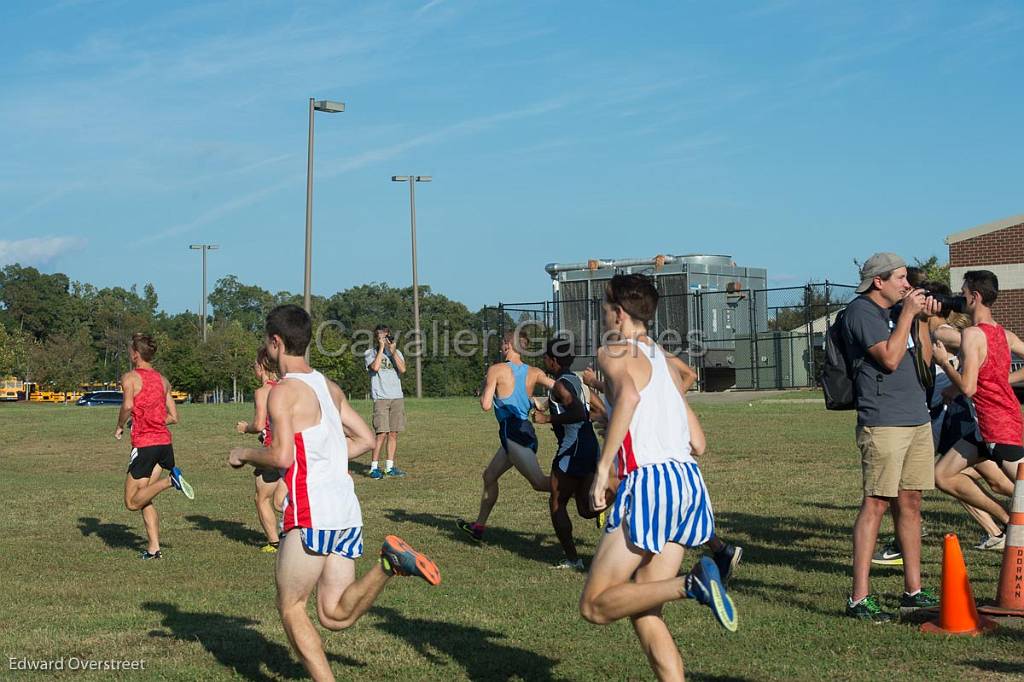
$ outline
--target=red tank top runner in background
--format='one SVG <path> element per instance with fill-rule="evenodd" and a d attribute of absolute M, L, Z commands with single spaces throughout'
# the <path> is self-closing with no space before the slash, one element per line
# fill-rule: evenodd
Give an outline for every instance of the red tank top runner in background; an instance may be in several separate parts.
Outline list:
<path fill-rule="evenodd" d="M 993 324 L 979 324 L 978 328 L 982 330 L 987 339 L 987 357 L 980 367 L 977 384 L 977 390 L 973 398 L 977 414 L 978 424 L 982 439 L 986 443 L 1020 445 L 1024 444 L 1024 421 L 1021 414 L 1020 405 L 1008 381 L 1010 370 L 1010 353 L 1004 330 L 1001 326 Z"/>
<path fill-rule="evenodd" d="M 266 424 L 263 430 L 263 438 L 262 445 L 267 448 L 271 447 L 273 440 L 269 411 L 266 418 Z M 272 387 L 277 385 L 278 381 L 266 381 L 264 385 L 268 385 Z"/>
<path fill-rule="evenodd" d="M 172 438 L 166 424 L 166 397 L 162 375 L 154 369 L 136 369 L 135 371 L 141 378 L 142 388 L 134 397 L 132 412 L 131 440 L 133 448 L 172 444 Z"/>

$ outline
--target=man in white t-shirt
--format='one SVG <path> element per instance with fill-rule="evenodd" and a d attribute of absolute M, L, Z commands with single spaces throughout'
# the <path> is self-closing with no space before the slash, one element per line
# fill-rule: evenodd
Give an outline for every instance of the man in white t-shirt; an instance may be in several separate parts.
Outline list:
<path fill-rule="evenodd" d="M 404 394 L 402 389 L 400 375 L 406 372 L 406 364 L 388 325 L 380 324 L 374 330 L 375 345 L 367 350 L 363 357 L 370 376 L 372 398 L 374 403 L 373 424 L 376 440 L 372 455 L 370 477 L 377 480 L 387 477 L 402 477 L 406 474 L 396 466 L 396 456 L 398 433 L 405 430 Z M 380 452 L 387 443 L 387 457 L 383 471 L 379 466 Z"/>

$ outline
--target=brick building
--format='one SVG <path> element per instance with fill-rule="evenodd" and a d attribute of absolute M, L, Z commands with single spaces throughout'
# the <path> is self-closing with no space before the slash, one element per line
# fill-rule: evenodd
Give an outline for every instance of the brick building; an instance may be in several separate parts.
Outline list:
<path fill-rule="evenodd" d="M 997 321 L 1024 339 L 1024 214 L 1012 217 L 962 231 L 948 236 L 944 241 L 949 247 L 949 257 L 951 286 L 956 292 L 962 284 L 964 272 L 975 269 L 990 270 L 998 276 L 1000 289 L 999 296 L 993 308 L 993 315 Z"/>

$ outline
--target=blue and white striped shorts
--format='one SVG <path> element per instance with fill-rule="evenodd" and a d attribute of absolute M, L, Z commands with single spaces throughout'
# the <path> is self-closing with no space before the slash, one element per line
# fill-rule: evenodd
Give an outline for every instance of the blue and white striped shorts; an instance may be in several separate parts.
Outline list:
<path fill-rule="evenodd" d="M 296 528 L 300 533 L 303 545 L 310 553 L 327 556 L 333 554 L 352 559 L 362 556 L 363 550 L 363 542 L 361 526 L 342 530 L 320 530 L 304 528 Z"/>
<path fill-rule="evenodd" d="M 697 547 L 708 541 L 714 533 L 714 518 L 708 492 L 697 464 L 692 462 L 669 461 L 641 467 L 632 472 L 620 483 L 615 501 L 609 514 L 605 532 L 612 532 L 624 523 L 627 536 L 631 543 L 642 550 L 659 553 L 669 541 L 688 547 Z"/>

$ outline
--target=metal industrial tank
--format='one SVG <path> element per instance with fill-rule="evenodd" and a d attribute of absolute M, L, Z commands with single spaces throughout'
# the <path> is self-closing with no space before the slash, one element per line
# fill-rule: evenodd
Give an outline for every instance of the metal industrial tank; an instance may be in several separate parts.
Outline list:
<path fill-rule="evenodd" d="M 589 365 L 599 346 L 604 329 L 600 307 L 605 282 L 616 274 L 642 273 L 653 277 L 660 294 L 658 309 L 650 332 L 668 350 L 679 353 L 699 369 L 704 390 L 721 390 L 735 385 L 735 336 L 750 336 L 752 326 L 757 331 L 767 331 L 767 309 L 759 303 L 756 310 L 751 310 L 746 290 L 767 288 L 767 269 L 738 266 L 731 256 L 718 254 L 686 254 L 682 255 L 660 255 L 652 258 L 592 259 L 584 262 L 547 265 L 545 269 L 551 278 L 556 327 L 574 338 L 578 367 Z"/>

